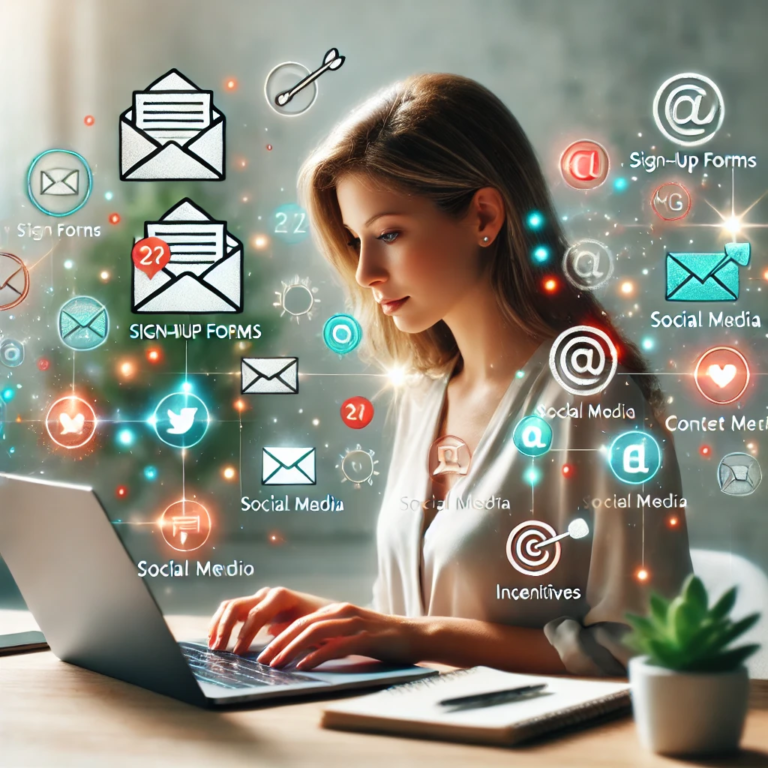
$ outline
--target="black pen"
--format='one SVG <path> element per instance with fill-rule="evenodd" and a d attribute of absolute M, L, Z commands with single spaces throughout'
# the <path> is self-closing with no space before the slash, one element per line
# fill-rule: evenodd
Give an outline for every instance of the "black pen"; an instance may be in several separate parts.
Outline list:
<path fill-rule="evenodd" d="M 443 700 L 437 703 L 441 706 L 456 706 L 460 708 L 479 708 L 492 706 L 513 701 L 533 693 L 538 693 L 546 689 L 547 684 L 528 685 L 510 689 Z"/>

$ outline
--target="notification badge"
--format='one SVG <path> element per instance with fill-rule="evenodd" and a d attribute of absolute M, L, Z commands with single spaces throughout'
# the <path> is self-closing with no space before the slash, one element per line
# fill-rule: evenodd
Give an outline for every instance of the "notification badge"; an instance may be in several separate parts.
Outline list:
<path fill-rule="evenodd" d="M 654 212 L 660 219 L 670 222 L 683 219 L 689 214 L 692 204 L 691 196 L 687 189 L 681 184 L 676 182 L 667 182 L 656 188 L 652 196 L 651 205 Z"/>
<path fill-rule="evenodd" d="M 353 429 L 362 429 L 370 424 L 374 415 L 374 409 L 372 403 L 364 397 L 356 396 L 348 399 L 342 404 L 340 413 L 343 422 L 349 427 Z"/>
<path fill-rule="evenodd" d="M 750 369 L 747 361 L 743 354 L 734 348 L 722 346 L 709 349 L 699 359 L 694 370 L 694 379 L 699 392 L 709 401 L 716 404 L 728 404 L 736 401 L 743 395 L 747 388 L 750 378 Z"/>
<path fill-rule="evenodd" d="M 170 505 L 163 513 L 159 521 L 159 525 L 165 542 L 176 551 L 188 552 L 196 550 L 203 546 L 210 536 L 212 525 L 210 514 L 203 505 L 193 500 L 183 499 Z"/>
<path fill-rule="evenodd" d="M 167 242 L 157 237 L 145 237 L 137 241 L 133 247 L 131 252 L 132 260 L 136 268 L 140 270 L 146 274 L 150 280 L 170 262 L 171 256 L 171 251 Z"/>
<path fill-rule="evenodd" d="M 83 399 L 75 395 L 71 395 L 55 401 L 49 409 L 46 418 L 46 429 L 49 436 L 56 445 L 66 449 L 76 449 L 85 446 L 94 436 L 98 422 L 95 412 L 92 406 Z"/>
<path fill-rule="evenodd" d="M 576 189 L 583 190 L 593 189 L 603 184 L 607 177 L 610 169 L 610 160 L 606 149 L 598 143 L 590 140 L 580 140 L 569 145 L 562 154 L 560 160 L 560 168 L 563 178 L 568 185 Z"/>

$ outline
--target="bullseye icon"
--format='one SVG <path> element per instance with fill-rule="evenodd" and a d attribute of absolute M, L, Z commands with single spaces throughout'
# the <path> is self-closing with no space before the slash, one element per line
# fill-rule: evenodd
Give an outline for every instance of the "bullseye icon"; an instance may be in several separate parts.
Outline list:
<path fill-rule="evenodd" d="M 509 535 L 506 546 L 506 554 L 511 565 L 519 572 L 531 576 L 540 576 L 551 572 L 559 563 L 561 555 L 561 547 L 560 540 L 570 536 L 575 539 L 582 538 L 589 533 L 588 523 L 580 518 L 571 522 L 566 533 L 558 534 L 550 524 L 533 520 L 524 522 L 515 527 Z"/>

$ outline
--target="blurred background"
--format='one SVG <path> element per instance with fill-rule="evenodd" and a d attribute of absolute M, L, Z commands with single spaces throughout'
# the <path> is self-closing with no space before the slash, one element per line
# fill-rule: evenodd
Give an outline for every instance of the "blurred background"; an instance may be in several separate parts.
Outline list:
<path fill-rule="evenodd" d="M 610 0 L 438 2 L 264 1 L 5 0 L 0 8 L 4 40 L 0 66 L 3 118 L 0 124 L 0 250 L 18 255 L 31 269 L 31 291 L 23 304 L 0 315 L 0 334 L 25 343 L 24 365 L 0 370 L 5 405 L 0 470 L 93 484 L 134 559 L 162 563 L 174 556 L 153 521 L 181 495 L 182 470 L 179 452 L 162 444 L 146 422 L 163 396 L 179 390 L 188 369 L 192 391 L 206 401 L 213 418 L 208 434 L 186 459 L 186 495 L 206 505 L 215 522 L 210 541 L 189 559 L 253 563 L 256 573 L 250 578 L 156 580 L 150 583 L 164 611 L 210 613 L 221 599 L 276 584 L 367 603 L 376 568 L 374 530 L 392 443 L 391 376 L 329 351 L 320 336 L 325 319 L 345 309 L 343 291 L 308 237 L 284 235 L 278 210 L 295 213 L 297 172 L 304 158 L 342 116 L 375 90 L 414 73 L 446 70 L 476 79 L 498 94 L 522 123 L 538 152 L 569 238 L 593 237 L 608 243 L 617 257 L 615 275 L 597 294 L 661 376 L 670 411 L 691 419 L 742 411 L 755 420 L 768 416 L 763 371 L 767 370 L 766 329 L 652 330 L 651 311 L 671 312 L 662 290 L 665 251 L 718 251 L 731 238 L 717 213 L 747 210 L 741 236 L 752 241 L 752 265 L 741 273 L 743 290 L 738 310 L 765 311 L 765 224 L 768 220 L 768 159 L 765 149 L 768 5 L 744 0 L 617 3 Z M 129 340 L 128 326 L 135 322 L 195 322 L 201 318 L 130 314 L 131 246 L 146 221 L 155 221 L 181 198 L 190 197 L 245 245 L 245 313 L 202 318 L 202 322 L 261 324 L 259 341 Z M 225 182 L 121 183 L 118 173 L 118 123 L 133 95 L 175 67 L 200 88 L 213 90 L 214 106 L 227 116 Z M 767 481 L 750 497 L 737 498 L 720 493 L 715 468 L 724 454 L 740 450 L 763 460 L 765 434 L 676 434 L 693 548 L 718 553 L 724 581 L 737 571 L 751 574 L 757 595 L 768 595 Z M 701 72 L 716 81 L 726 101 L 725 125 L 704 150 L 757 156 L 755 169 L 659 170 L 652 174 L 628 166 L 631 151 L 671 155 L 677 149 L 656 130 L 650 105 L 661 82 L 681 72 Z M 307 495 L 342 499 L 343 512 L 241 512 L 240 498 L 270 496 L 260 482 L 262 445 L 290 445 L 318 448 L 318 485 Z M 86 206 L 66 219 L 48 217 L 31 205 L 26 193 L 26 171 L 35 156 L 51 147 L 75 150 L 87 159 L 93 171 L 93 192 Z M 757 375 L 742 402 L 722 408 L 694 398 L 690 375 L 696 360 L 711 343 L 737 343 Z M 292 118 L 279 114 L 266 103 L 264 82 L 275 67 L 292 61 L 314 71 L 332 46 L 347 58 L 342 68 L 322 75 L 312 108 Z M 75 389 L 104 419 L 92 443 L 77 452 L 58 449 L 46 435 L 43 420 L 52 401 L 71 391 L 74 371 Z M 106 344 L 75 356 L 59 342 L 58 308 L 75 295 L 93 296 L 107 306 L 112 324 Z M 302 386 L 297 397 L 239 397 L 241 356 L 299 356 Z M 557 159 L 568 143 L 581 137 L 600 141 L 612 157 L 611 175 L 600 189 L 584 194 L 562 184 Z M 664 181 L 682 181 L 693 193 L 694 205 L 683 226 L 661 222 L 650 209 L 651 192 Z M 340 459 L 359 446 L 373 456 L 380 474 L 358 488 L 342 479 Z M 357 394 L 372 400 L 377 411 L 371 426 L 354 432 L 338 416 L 342 401 Z M 287 287 L 300 283 L 316 300 L 309 316 L 282 311 Z M 11 577 L 0 562 L 0 607 L 23 605 Z M 100 237 L 57 237 L 57 224 L 101 227 Z M 293 486 L 276 492 L 303 495 L 303 488 Z"/>

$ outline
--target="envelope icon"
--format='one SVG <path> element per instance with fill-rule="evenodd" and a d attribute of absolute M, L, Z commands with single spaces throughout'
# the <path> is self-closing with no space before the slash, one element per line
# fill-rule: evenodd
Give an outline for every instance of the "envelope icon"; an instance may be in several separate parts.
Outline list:
<path fill-rule="evenodd" d="M 727 243 L 724 247 L 724 253 L 666 253 L 666 300 L 671 301 L 697 301 L 702 302 L 725 301 L 736 301 L 739 297 L 739 267 L 748 265 L 751 257 L 751 245 L 747 243 Z"/>
<path fill-rule="evenodd" d="M 109 329 L 109 320 L 106 307 L 98 300 L 85 296 L 79 296 L 68 301 L 61 309 L 59 313 L 59 331 L 62 341 L 72 349 L 83 351 L 94 349 L 104 343 L 108 335 Z"/>
<path fill-rule="evenodd" d="M 298 357 L 272 357 L 270 358 L 241 358 L 241 394 L 298 394 Z"/>
<path fill-rule="evenodd" d="M 48 170 L 41 170 L 40 187 L 41 194 L 54 195 L 77 195 L 79 190 L 79 170 L 63 169 L 50 169 Z"/>
<path fill-rule="evenodd" d="M 18 256 L 8 253 L 0 252 L 0 310 L 12 309 L 25 299 L 29 291 L 29 273 L 25 265 Z"/>
<path fill-rule="evenodd" d="M 226 230 L 226 222 L 213 220 L 208 214 L 189 199 L 184 199 L 171 209 L 157 222 L 145 222 L 145 237 L 158 237 L 169 245 L 171 256 L 166 266 L 151 277 L 134 265 L 132 272 L 132 313 L 183 314 L 238 313 L 243 312 L 243 244 Z"/>
<path fill-rule="evenodd" d="M 264 447 L 263 452 L 263 462 L 262 485 L 316 485 L 316 448 L 280 448 Z"/>
<path fill-rule="evenodd" d="M 133 105 L 120 116 L 120 179 L 124 181 L 146 181 L 225 180 L 225 116 L 212 105 L 212 91 L 200 89 L 177 70 L 173 68 L 143 91 L 133 92 Z"/>

